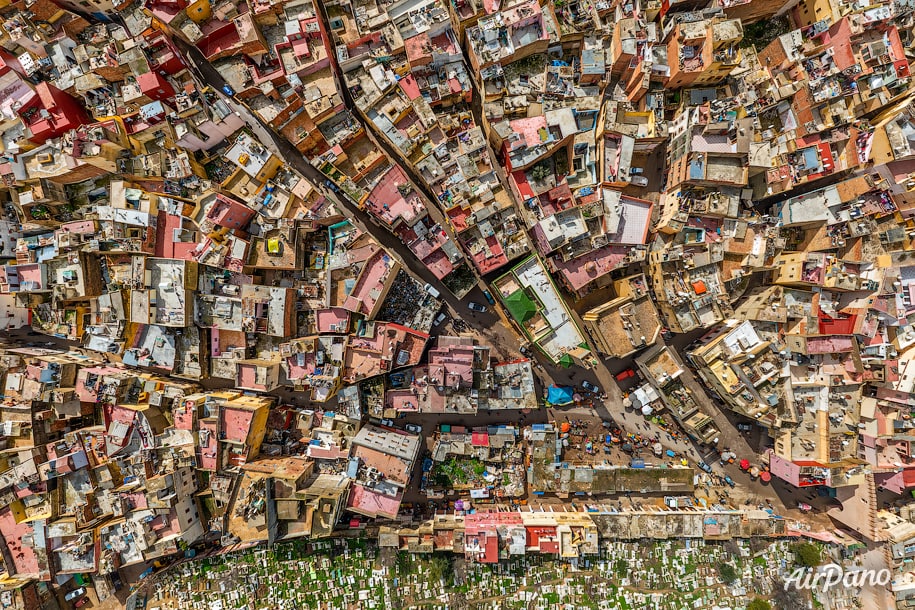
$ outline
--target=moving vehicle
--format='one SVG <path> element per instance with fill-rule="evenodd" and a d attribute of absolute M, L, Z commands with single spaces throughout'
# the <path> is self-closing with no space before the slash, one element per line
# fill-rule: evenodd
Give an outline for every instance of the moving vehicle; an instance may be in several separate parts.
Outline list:
<path fill-rule="evenodd" d="M 86 591 L 85 587 L 80 587 L 70 592 L 65 595 L 65 600 L 69 602 L 84 595 Z"/>
<path fill-rule="evenodd" d="M 586 390 L 593 393 L 600 393 L 600 388 L 594 384 L 586 380 L 582 381 L 582 387 Z"/>
<path fill-rule="evenodd" d="M 439 291 L 428 283 L 426 283 L 424 287 L 423 286 L 424 291 L 434 298 L 438 299 L 441 296 Z"/>
<path fill-rule="evenodd" d="M 494 298 L 488 290 L 483 290 L 482 292 L 487 301 L 490 305 L 495 305 L 495 300 Z"/>
<path fill-rule="evenodd" d="M 469 309 L 476 312 L 483 313 L 487 311 L 487 307 L 481 305 L 472 301 L 467 304 Z"/>
<path fill-rule="evenodd" d="M 222 87 L 222 90 L 224 94 L 230 97 L 234 97 L 235 96 L 235 92 L 233 88 L 228 84 L 224 84 Z"/>
<path fill-rule="evenodd" d="M 405 429 L 409 432 L 416 434 L 422 434 L 422 427 L 416 424 L 406 424 Z"/>

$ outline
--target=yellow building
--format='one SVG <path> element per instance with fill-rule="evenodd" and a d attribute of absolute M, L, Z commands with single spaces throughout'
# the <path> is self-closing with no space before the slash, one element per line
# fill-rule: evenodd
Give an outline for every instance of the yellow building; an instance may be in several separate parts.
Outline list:
<path fill-rule="evenodd" d="M 199 25 L 208 21 L 212 15 L 211 6 L 209 0 L 196 0 L 187 6 L 185 10 L 187 17 Z"/>

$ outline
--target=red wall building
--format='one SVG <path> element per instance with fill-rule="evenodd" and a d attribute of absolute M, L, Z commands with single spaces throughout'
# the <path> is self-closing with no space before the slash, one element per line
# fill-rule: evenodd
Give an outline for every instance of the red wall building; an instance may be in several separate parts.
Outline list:
<path fill-rule="evenodd" d="M 43 81 L 35 87 L 35 94 L 17 111 L 24 124 L 28 126 L 32 133 L 31 142 L 41 144 L 50 139 L 58 137 L 70 130 L 90 122 L 90 118 L 80 102 L 65 92 Z"/>

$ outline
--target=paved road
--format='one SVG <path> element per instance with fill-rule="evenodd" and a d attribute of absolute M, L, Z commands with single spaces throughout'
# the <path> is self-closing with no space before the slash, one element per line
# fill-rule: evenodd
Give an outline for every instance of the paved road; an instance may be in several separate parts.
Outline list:
<path fill-rule="evenodd" d="M 346 210 L 357 227 L 370 233 L 389 251 L 393 252 L 415 276 L 439 289 L 450 316 L 464 319 L 477 336 L 491 344 L 501 356 L 508 357 L 517 353 L 519 337 L 495 307 L 482 314 L 468 311 L 466 301 L 486 302 L 479 289 L 475 289 L 461 302 L 438 281 L 404 244 L 344 194 L 332 193 L 323 187 L 325 177 L 315 168 L 284 138 L 275 132 L 244 105 L 230 102 L 236 110 L 248 123 L 253 131 L 282 158 L 315 184 L 341 211 Z M 700 454 L 700 448 L 688 441 L 671 439 L 662 429 L 623 407 L 623 394 L 612 374 L 632 365 L 631 360 L 602 360 L 593 371 L 556 368 L 538 354 L 539 364 L 536 371 L 541 387 L 553 383 L 579 387 L 584 379 L 603 387 L 608 398 L 594 405 L 594 414 L 605 420 L 614 420 L 628 430 L 658 437 L 664 446 L 697 461 L 709 451 Z M 728 446 L 740 456 L 752 457 L 755 452 L 698 384 L 688 370 L 683 381 L 720 426 L 721 446 Z M 225 80 L 197 48 L 177 41 L 197 77 L 221 93 Z M 415 416 L 417 423 L 425 424 L 428 430 L 436 423 L 461 423 L 465 425 L 483 425 L 497 421 L 510 421 L 516 418 L 516 412 L 477 415 L 472 418 L 459 418 L 455 421 L 434 416 L 427 421 L 424 416 Z M 774 487 L 763 488 L 735 467 L 720 468 L 716 465 L 717 470 L 728 474 L 744 487 L 749 494 L 770 495 Z M 679 335 L 672 338 L 672 347 L 681 348 L 695 339 L 694 335 Z M 399 159 L 382 139 L 379 144 L 393 160 Z M 340 88 L 347 104 L 352 107 L 352 100 L 345 86 Z M 414 178 L 418 187 L 426 191 L 424 183 Z M 780 493 L 790 506 L 791 499 L 785 493 Z M 538 419 L 549 417 L 544 413 L 534 416 Z"/>

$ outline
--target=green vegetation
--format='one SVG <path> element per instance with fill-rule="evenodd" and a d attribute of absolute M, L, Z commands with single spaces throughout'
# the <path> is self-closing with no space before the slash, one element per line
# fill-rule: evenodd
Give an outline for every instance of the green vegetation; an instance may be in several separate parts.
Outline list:
<path fill-rule="evenodd" d="M 743 24 L 744 36 L 740 46 L 746 48 L 754 46 L 759 53 L 775 39 L 791 30 L 790 23 L 787 17 L 783 16 L 758 21 L 751 24 Z"/>
<path fill-rule="evenodd" d="M 545 179 L 550 176 L 553 172 L 550 164 L 545 162 L 541 162 L 531 169 L 531 177 L 536 181 L 541 181 Z"/>
<path fill-rule="evenodd" d="M 450 459 L 437 465 L 432 477 L 436 484 L 442 487 L 451 487 L 455 484 L 460 485 L 472 484 L 477 480 L 481 479 L 486 470 L 485 464 L 476 458 L 468 459 L 470 460 L 450 458 Z"/>
<path fill-rule="evenodd" d="M 795 563 L 805 567 L 815 567 L 821 563 L 821 551 L 819 547 L 812 543 L 803 542 L 794 544 L 789 548 L 794 555 Z"/>
<path fill-rule="evenodd" d="M 729 563 L 724 563 L 718 566 L 719 575 L 722 581 L 727 584 L 730 584 L 737 580 L 738 576 L 737 571 L 733 565 Z"/>
<path fill-rule="evenodd" d="M 442 280 L 445 287 L 459 298 L 463 297 L 477 284 L 478 279 L 468 267 L 466 264 L 461 264 Z"/>
<path fill-rule="evenodd" d="M 434 582 L 443 581 L 448 588 L 454 585 L 454 571 L 453 567 L 454 561 L 454 554 L 434 554 L 428 559 L 423 559 L 420 564 L 424 566 L 424 571 L 428 574 L 430 579 Z"/>
<path fill-rule="evenodd" d="M 721 584 L 708 583 L 707 576 L 716 571 L 751 580 L 756 570 L 755 560 L 739 561 L 749 545 L 690 542 L 625 543 L 601 548 L 600 554 L 572 571 L 569 564 L 541 554 L 503 559 L 498 565 L 482 564 L 451 553 L 418 553 L 378 547 L 371 539 L 339 539 L 281 542 L 271 549 L 257 548 L 189 561 L 161 576 L 162 589 L 155 599 L 180 593 L 194 608 L 219 599 L 226 603 L 226 596 L 242 588 L 257 610 L 279 607 L 345 609 L 357 607 L 382 609 L 409 608 L 440 610 L 447 608 L 503 608 L 507 610 L 558 610 L 572 607 L 583 610 L 605 608 L 636 610 L 647 607 L 642 596 L 650 590 L 664 590 L 658 610 L 705 607 L 710 600 L 729 600 L 731 607 L 745 607 L 751 610 L 805 610 L 811 598 L 779 586 L 770 591 L 771 599 L 755 598 L 758 581 L 752 580 L 750 599 L 742 604 Z M 757 550 L 770 566 L 792 556 L 792 542 L 778 541 Z M 223 605 L 229 609 L 241 606 Z"/>

